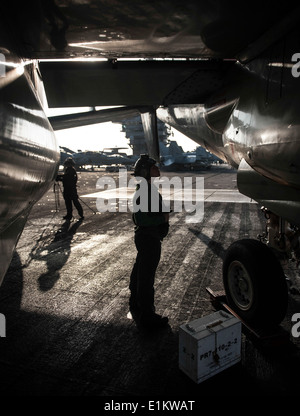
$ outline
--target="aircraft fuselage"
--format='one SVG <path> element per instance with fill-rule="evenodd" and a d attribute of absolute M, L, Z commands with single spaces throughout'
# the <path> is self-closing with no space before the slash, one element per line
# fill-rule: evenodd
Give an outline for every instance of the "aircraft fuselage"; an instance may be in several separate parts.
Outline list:
<path fill-rule="evenodd" d="M 262 56 L 245 65 L 238 63 L 229 68 L 224 77 L 223 87 L 203 104 L 175 105 L 167 107 L 160 107 L 157 111 L 158 118 L 174 127 L 237 169 L 241 168 L 241 162 L 245 162 L 249 173 L 254 173 L 249 176 L 249 185 L 241 186 L 240 191 L 260 202 L 279 199 L 286 202 L 295 212 L 286 218 L 299 226 L 300 199 L 298 195 L 300 187 L 300 79 L 295 71 L 294 53 L 296 49 L 294 32 L 286 41 L 284 45 L 280 42 Z M 256 184 L 251 182 L 254 175 L 260 175 L 268 181 L 272 181 L 274 194 L 269 193 L 265 200 L 262 195 L 257 195 Z M 284 210 L 280 208 L 277 213 L 282 216 Z"/>
<path fill-rule="evenodd" d="M 43 110 L 41 99 L 38 95 L 39 87 L 38 76 L 34 62 L 28 63 L 19 60 L 7 52 L 1 54 L 0 101 L 0 182 L 0 251 L 1 255 L 0 268 L 0 284 L 8 267 L 18 240 L 33 205 L 48 190 L 56 175 L 59 158 L 59 152 L 53 130 Z"/>

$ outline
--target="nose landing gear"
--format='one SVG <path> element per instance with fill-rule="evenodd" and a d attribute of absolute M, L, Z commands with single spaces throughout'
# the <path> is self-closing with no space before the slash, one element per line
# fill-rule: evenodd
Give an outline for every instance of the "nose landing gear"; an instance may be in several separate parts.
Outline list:
<path fill-rule="evenodd" d="M 260 241 L 252 239 L 244 239 L 235 242 L 229 247 L 225 255 L 223 266 L 223 282 L 228 304 L 242 319 L 254 325 L 263 327 L 273 325 L 278 325 L 284 318 L 287 310 L 288 292 L 286 281 L 280 262 L 270 248 Z"/>

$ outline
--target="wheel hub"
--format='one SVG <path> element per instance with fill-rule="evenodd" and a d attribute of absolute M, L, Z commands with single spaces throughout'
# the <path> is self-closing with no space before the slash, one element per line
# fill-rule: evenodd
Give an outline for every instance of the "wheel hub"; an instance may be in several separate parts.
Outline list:
<path fill-rule="evenodd" d="M 231 263 L 228 272 L 228 284 L 230 293 L 233 300 L 240 309 L 244 310 L 248 310 L 251 306 L 253 302 L 253 288 L 252 281 L 247 271 L 242 263 L 236 260 Z"/>

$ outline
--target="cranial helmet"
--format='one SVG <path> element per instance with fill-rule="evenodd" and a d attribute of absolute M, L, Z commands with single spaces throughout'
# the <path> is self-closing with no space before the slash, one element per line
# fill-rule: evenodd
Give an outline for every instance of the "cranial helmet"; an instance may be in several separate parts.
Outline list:
<path fill-rule="evenodd" d="M 64 166 L 74 166 L 75 164 L 74 159 L 73 161 L 72 157 L 68 157 L 64 162 Z"/>
<path fill-rule="evenodd" d="M 149 157 L 149 155 L 145 154 L 141 154 L 140 157 L 135 164 L 134 168 L 134 172 L 133 175 L 136 176 L 140 176 L 148 180 L 151 177 L 150 172 L 151 167 L 155 165 L 157 161 Z"/>

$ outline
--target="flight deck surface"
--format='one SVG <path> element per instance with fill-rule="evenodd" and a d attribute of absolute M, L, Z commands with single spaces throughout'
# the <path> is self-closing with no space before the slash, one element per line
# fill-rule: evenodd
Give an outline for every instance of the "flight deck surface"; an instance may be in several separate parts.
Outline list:
<path fill-rule="evenodd" d="M 171 213 L 169 236 L 163 241 L 161 259 L 157 272 L 155 288 L 157 313 L 169 316 L 169 327 L 150 333 L 138 330 L 133 320 L 128 319 L 129 278 L 136 254 L 131 216 L 131 212 L 98 212 L 95 198 L 97 179 L 104 175 L 117 179 L 119 174 L 101 171 L 79 172 L 78 190 L 84 209 L 84 221 L 78 221 L 77 214 L 71 224 L 66 224 L 62 218 L 65 213 L 64 202 L 60 191 L 51 189 L 33 208 L 0 291 L 0 312 L 6 317 L 6 337 L 0 338 L 0 387 L 2 396 L 56 396 L 149 397 L 199 399 L 209 396 L 245 396 L 294 395 L 299 393 L 299 378 L 296 377 L 300 362 L 300 347 L 299 338 L 292 336 L 292 316 L 300 311 L 299 282 L 292 282 L 287 316 L 281 326 L 289 333 L 289 344 L 265 350 L 243 335 L 242 340 L 241 362 L 198 385 L 180 371 L 178 365 L 178 333 L 180 325 L 212 313 L 216 311 L 206 290 L 208 286 L 215 291 L 222 291 L 222 259 L 227 248 L 232 242 L 241 238 L 255 238 L 264 231 L 265 220 L 259 205 L 238 195 L 236 184 L 236 172 L 227 166 L 220 165 L 203 172 L 174 172 L 181 177 L 194 175 L 204 177 L 205 196 L 203 221 L 188 224 L 184 211 Z M 171 176 L 171 172 L 161 174 Z"/>

